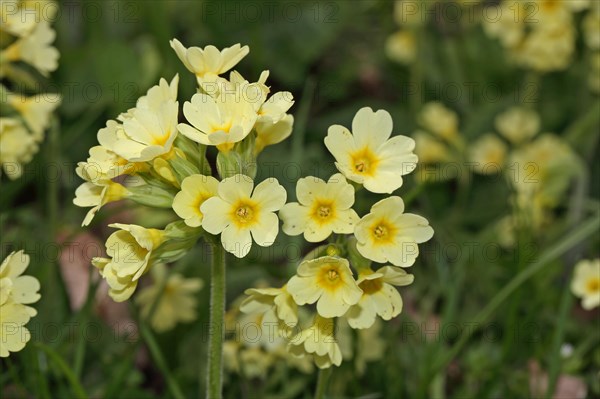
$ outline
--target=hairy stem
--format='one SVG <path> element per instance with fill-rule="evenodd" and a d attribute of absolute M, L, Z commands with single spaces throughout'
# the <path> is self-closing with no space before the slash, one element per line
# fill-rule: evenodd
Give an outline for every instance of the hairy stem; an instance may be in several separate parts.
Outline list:
<path fill-rule="evenodd" d="M 222 367 L 225 300 L 225 252 L 223 248 L 219 243 L 213 246 L 213 254 L 211 274 L 210 311 L 209 334 L 208 359 L 208 367 L 207 398 L 214 399 L 218 399 L 222 397 Z"/>

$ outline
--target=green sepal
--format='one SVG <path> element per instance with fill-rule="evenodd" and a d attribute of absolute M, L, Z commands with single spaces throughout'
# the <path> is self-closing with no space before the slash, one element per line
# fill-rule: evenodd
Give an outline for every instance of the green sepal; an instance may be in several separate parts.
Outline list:
<path fill-rule="evenodd" d="M 174 192 L 155 185 L 147 184 L 146 185 L 136 186 L 128 186 L 126 187 L 130 194 L 127 198 L 143 205 L 160 208 L 171 208 L 173 203 L 175 193 Z"/>

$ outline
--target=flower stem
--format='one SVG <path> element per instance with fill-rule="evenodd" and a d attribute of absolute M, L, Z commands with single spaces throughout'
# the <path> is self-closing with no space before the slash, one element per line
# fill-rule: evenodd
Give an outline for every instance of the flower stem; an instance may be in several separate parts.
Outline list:
<path fill-rule="evenodd" d="M 324 397 L 327 385 L 332 372 L 332 367 L 324 369 L 320 369 L 318 374 L 317 385 L 314 398 L 317 399 L 323 399 Z"/>
<path fill-rule="evenodd" d="M 219 243 L 213 244 L 213 254 L 211 274 L 210 311 L 209 334 L 208 359 L 208 370 L 207 393 L 206 397 L 212 399 L 218 399 L 222 397 L 222 367 L 224 322 L 225 300 L 225 253 L 224 249 Z"/>

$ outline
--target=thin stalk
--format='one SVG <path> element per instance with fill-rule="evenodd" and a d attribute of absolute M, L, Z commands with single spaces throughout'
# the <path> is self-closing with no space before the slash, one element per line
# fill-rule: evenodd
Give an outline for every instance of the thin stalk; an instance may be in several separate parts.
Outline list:
<path fill-rule="evenodd" d="M 561 299 L 557 321 L 557 327 L 555 328 L 549 364 L 549 380 L 545 398 L 553 398 L 562 364 L 561 359 L 560 349 L 563 342 L 568 315 L 573 303 L 573 296 L 570 290 L 570 277 L 572 274 L 572 267 L 570 267 L 577 259 L 582 251 L 581 245 L 572 248 L 564 257 L 568 265 L 565 271 L 563 291 Z M 579 165 L 579 176 L 576 187 L 572 196 L 569 214 L 569 224 L 573 228 L 580 224 L 583 217 L 583 201 L 586 196 L 589 183 L 587 171 L 583 165 Z"/>
<path fill-rule="evenodd" d="M 222 369 L 223 347 L 224 325 L 225 299 L 225 253 L 224 248 L 218 243 L 213 244 L 213 255 L 211 271 L 210 313 L 209 330 L 208 360 L 207 393 L 206 397 L 212 399 L 218 399 L 222 398 Z"/>
<path fill-rule="evenodd" d="M 566 253 L 570 249 L 596 232 L 600 226 L 600 215 L 596 214 L 591 219 L 576 230 L 568 233 L 557 244 L 552 246 L 545 252 L 540 257 L 537 261 L 532 263 L 511 280 L 502 290 L 495 295 L 482 311 L 477 314 L 474 319 L 476 328 L 484 323 L 500 305 L 504 303 L 507 298 L 526 281 L 542 269 L 545 265 Z M 471 335 L 465 333 L 440 360 L 435 364 L 435 369 L 440 369 L 446 366 L 460 351 L 468 341 Z"/>
<path fill-rule="evenodd" d="M 325 393 L 330 377 L 332 373 L 332 367 L 327 368 L 319 370 L 316 389 L 314 399 L 322 399 L 325 397 Z"/>
<path fill-rule="evenodd" d="M 58 369 L 60 369 L 62 373 L 68 381 L 74 394 L 74 397 L 79 399 L 88 397 L 84 389 L 78 379 L 75 375 L 73 371 L 60 355 L 55 352 L 52 348 L 39 342 L 36 342 L 32 345 L 34 346 L 47 354 L 50 360 L 54 362 Z"/>
<path fill-rule="evenodd" d="M 156 340 L 151 331 L 143 320 L 140 320 L 139 326 L 141 334 L 153 358 L 165 379 L 169 390 L 175 399 L 184 399 L 185 397 L 175 379 L 172 375 Z"/>

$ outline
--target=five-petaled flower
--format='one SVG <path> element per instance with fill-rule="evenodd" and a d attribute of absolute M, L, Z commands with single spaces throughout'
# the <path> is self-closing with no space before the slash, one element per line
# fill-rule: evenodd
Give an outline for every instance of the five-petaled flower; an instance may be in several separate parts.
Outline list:
<path fill-rule="evenodd" d="M 354 232 L 357 239 L 357 248 L 361 255 L 376 262 L 382 263 L 389 262 L 396 266 L 407 267 L 413 265 L 419 252 L 417 244 L 425 242 L 432 238 L 433 230 L 426 219 L 414 214 L 404 214 L 404 203 L 400 197 L 394 196 L 382 200 L 373 205 L 370 212 L 359 221 Z"/>
<path fill-rule="evenodd" d="M 286 204 L 281 210 L 279 214 L 284 223 L 283 230 L 287 235 L 298 235 L 304 233 L 304 238 L 310 242 L 317 242 L 325 240 L 333 233 L 346 234 L 352 234 L 359 218 L 355 211 L 351 208 L 354 203 L 354 187 L 347 182 L 342 174 L 335 174 L 327 182 L 315 177 L 308 177 L 300 179 L 297 183 L 296 192 L 299 203 L 295 202 Z"/>
<path fill-rule="evenodd" d="M 250 177 L 240 174 L 221 180 L 218 186 L 218 195 L 208 199 L 200 207 L 203 217 L 202 226 L 206 231 L 214 235 L 221 234 L 221 241 L 225 250 L 240 258 L 245 257 L 250 251 L 252 244 L 252 238 L 259 245 L 265 247 L 273 244 L 279 230 L 279 220 L 275 213 L 284 205 L 287 197 L 285 189 L 274 179 L 269 179 L 262 182 L 254 188 L 254 182 Z"/>
<path fill-rule="evenodd" d="M 290 279 L 287 286 L 289 292 L 298 305 L 312 304 L 317 302 L 316 310 L 322 316 L 328 318 L 343 316 L 350 306 L 354 305 L 360 300 L 362 293 L 353 276 L 347 260 L 342 258 L 331 256 L 324 256 L 319 258 L 304 261 L 298 267 L 297 274 Z"/>
<path fill-rule="evenodd" d="M 352 132 L 340 125 L 331 126 L 325 139 L 325 145 L 335 158 L 337 169 L 350 180 L 363 185 L 368 190 L 375 193 L 391 193 L 400 187 L 403 183 L 402 176 L 412 172 L 416 167 L 418 158 L 413 152 L 415 145 L 414 139 L 404 136 L 397 136 L 390 138 L 393 128 L 393 124 L 390 114 L 384 110 L 374 111 L 370 108 L 366 107 L 359 110 L 352 121 Z"/>

